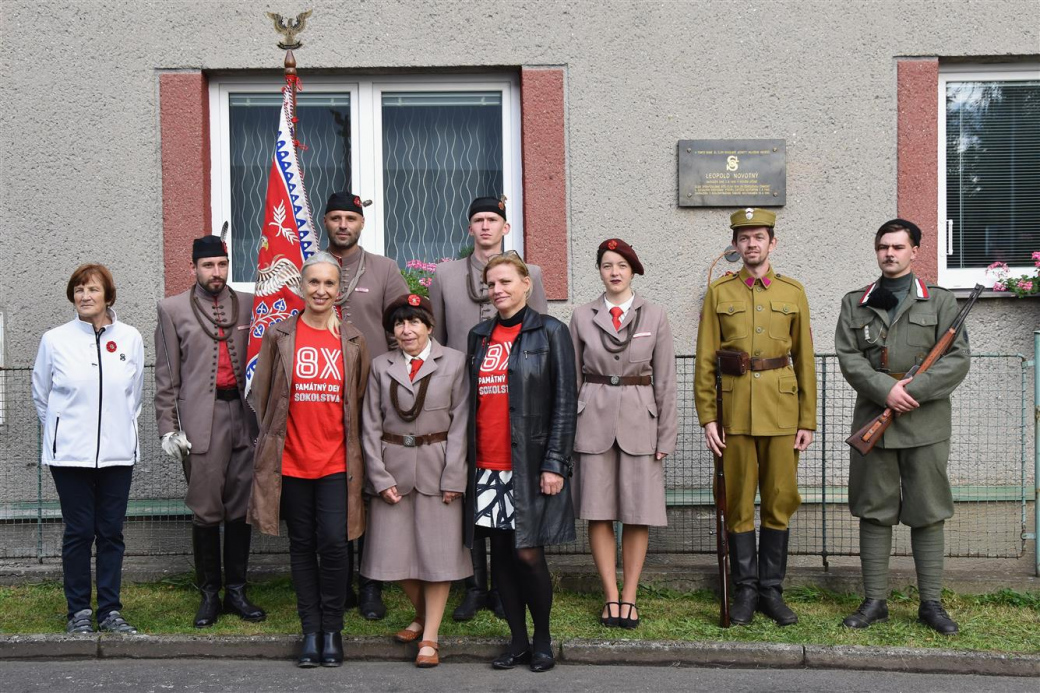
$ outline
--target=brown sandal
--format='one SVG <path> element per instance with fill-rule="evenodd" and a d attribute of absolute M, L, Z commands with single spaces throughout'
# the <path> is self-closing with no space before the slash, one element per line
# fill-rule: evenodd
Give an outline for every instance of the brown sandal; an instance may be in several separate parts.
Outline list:
<path fill-rule="evenodd" d="M 424 640 L 419 643 L 419 649 L 426 647 L 433 648 L 434 654 L 430 656 L 418 654 L 416 658 L 415 663 L 418 668 L 431 668 L 439 665 L 439 646 L 438 642 Z"/>
<path fill-rule="evenodd" d="M 421 627 L 418 631 L 410 630 L 407 627 L 394 634 L 393 638 L 396 642 L 405 644 L 413 642 L 420 639 L 423 633 L 423 629 L 425 625 L 425 621 L 424 617 L 416 616 L 409 625 L 417 624 Z"/>

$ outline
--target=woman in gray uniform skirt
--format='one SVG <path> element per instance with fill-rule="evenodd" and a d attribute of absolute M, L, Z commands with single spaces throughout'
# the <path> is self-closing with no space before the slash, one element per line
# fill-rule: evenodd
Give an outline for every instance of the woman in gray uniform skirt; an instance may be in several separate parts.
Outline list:
<path fill-rule="evenodd" d="M 645 272 L 632 246 L 617 238 L 605 240 L 597 250 L 597 265 L 605 290 L 604 294 L 574 311 L 570 326 L 575 351 L 579 392 L 577 428 L 575 442 L 575 504 L 578 517 L 588 520 L 588 534 L 594 560 L 603 585 L 605 600 L 600 622 L 607 627 L 636 628 L 640 620 L 635 603 L 639 579 L 648 547 L 649 526 L 666 526 L 663 459 L 675 449 L 677 431 L 676 376 L 673 338 L 665 310 L 635 294 L 631 286 L 633 276 Z M 620 597 L 616 577 L 616 546 L 613 522 L 624 523 L 622 538 L 623 586 Z"/>
<path fill-rule="evenodd" d="M 469 552 L 464 548 L 461 497 L 466 488 L 466 436 L 469 417 L 468 384 L 463 353 L 442 346 L 430 337 L 434 324 L 430 300 L 415 294 L 404 294 L 391 303 L 383 313 L 383 327 L 394 336 L 400 348 L 374 358 L 364 405 L 363 424 L 367 490 L 383 500 L 371 502 L 367 541 L 360 572 L 367 578 L 383 581 L 398 581 L 416 610 L 412 622 L 393 637 L 400 643 L 420 641 L 416 665 L 425 668 L 439 665 L 438 634 L 451 582 L 473 574 Z"/>

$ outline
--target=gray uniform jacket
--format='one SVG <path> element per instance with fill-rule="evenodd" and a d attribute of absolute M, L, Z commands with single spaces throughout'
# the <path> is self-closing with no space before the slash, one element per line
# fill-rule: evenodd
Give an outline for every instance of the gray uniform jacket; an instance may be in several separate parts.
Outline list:
<path fill-rule="evenodd" d="M 835 347 L 843 376 L 857 392 L 852 428 L 855 432 L 884 410 L 886 397 L 896 381 L 890 374 L 880 371 L 882 347 L 888 347 L 889 372 L 903 373 L 924 360 L 931 348 L 951 325 L 959 310 L 954 295 L 941 287 L 928 285 L 914 276 L 910 291 L 899 306 L 894 319 L 890 323 L 887 310 L 866 306 L 864 302 L 874 285 L 847 293 L 843 299 L 835 336 Z M 883 448 L 911 448 L 946 440 L 951 437 L 951 394 L 968 374 L 970 354 L 966 329 L 962 328 L 949 351 L 924 373 L 917 375 L 906 387 L 907 392 L 921 404 L 920 408 L 896 417 L 877 445 Z"/>
<path fill-rule="evenodd" d="M 155 328 L 156 356 L 154 401 L 159 435 L 178 430 L 175 404 L 179 407 L 181 426 L 192 446 L 191 454 L 200 455 L 209 451 L 211 436 L 227 434 L 212 431 L 219 349 L 219 343 L 206 334 L 193 312 L 190 295 L 195 292 L 200 310 L 221 322 L 227 322 L 232 316 L 232 303 L 228 287 L 222 289 L 215 303 L 213 296 L 196 284 L 186 292 L 165 299 L 158 304 L 158 317 L 163 329 Z M 238 388 L 244 399 L 245 373 L 249 328 L 253 304 L 253 294 L 236 292 L 238 306 L 237 318 L 227 344 Z M 259 431 L 251 409 L 244 407 L 250 439 L 254 439 Z M 207 321 L 206 328 L 214 335 L 218 330 Z"/>
<path fill-rule="evenodd" d="M 472 255 L 467 258 L 439 264 L 428 292 L 435 318 L 434 338 L 441 344 L 462 351 L 466 349 L 469 331 L 478 324 L 498 315 L 491 301 L 475 302 L 470 296 L 471 288 L 475 288 L 478 295 L 486 295 L 487 289 L 480 276 L 486 263 L 480 262 Z M 535 312 L 543 314 L 548 311 L 546 296 L 543 286 L 541 268 L 535 265 L 528 265 L 532 282 L 532 292 L 527 304 Z M 475 287 L 467 288 L 468 281 L 474 282 Z"/>
<path fill-rule="evenodd" d="M 394 260 L 362 250 L 342 263 L 341 294 L 336 300 L 341 309 L 341 317 L 344 322 L 352 323 L 363 335 L 371 358 L 386 352 L 396 344 L 384 330 L 382 324 L 383 312 L 389 304 L 401 295 L 409 293 L 409 288 Z M 359 267 L 362 253 L 365 257 L 365 270 L 350 296 L 343 295 Z"/>
<path fill-rule="evenodd" d="M 466 462 L 467 428 L 469 416 L 468 384 L 465 354 L 433 342 L 429 358 L 421 366 L 413 382 L 408 377 L 409 369 L 402 351 L 396 349 L 373 359 L 364 402 L 362 435 L 366 464 L 366 491 L 375 495 L 395 485 L 403 497 L 414 490 L 424 495 L 437 496 L 446 491 L 462 493 L 467 489 Z M 391 387 L 395 381 L 398 386 L 398 404 L 405 412 L 413 406 L 422 378 L 430 377 L 424 407 L 414 421 L 408 423 L 399 416 L 391 401 Z M 382 442 L 383 432 L 404 436 L 448 432 L 448 441 L 412 447 Z"/>
<path fill-rule="evenodd" d="M 673 453 L 677 435 L 676 367 L 672 332 L 664 309 L 645 300 L 637 293 L 619 331 L 615 330 L 602 296 L 574 310 L 570 326 L 577 367 L 578 401 L 578 418 L 574 450 L 581 453 L 598 454 L 608 451 L 616 440 L 619 447 L 629 455 L 650 455 L 656 452 Z M 653 377 L 653 385 L 611 385 L 585 382 L 584 374 Z M 624 350 L 616 354 L 605 348 L 603 335 L 610 335 L 624 341 L 634 328 L 632 339 Z"/>

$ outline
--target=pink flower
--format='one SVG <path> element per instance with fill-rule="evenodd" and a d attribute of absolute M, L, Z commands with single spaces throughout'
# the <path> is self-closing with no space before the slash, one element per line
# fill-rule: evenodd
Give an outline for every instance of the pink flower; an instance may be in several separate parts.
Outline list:
<path fill-rule="evenodd" d="M 416 260 L 410 260 L 406 262 L 406 268 L 411 269 L 419 269 L 422 261 Z"/>
<path fill-rule="evenodd" d="M 418 280 L 420 285 L 424 286 L 425 287 L 429 287 L 432 283 L 432 278 L 426 277 Z"/>
<path fill-rule="evenodd" d="M 1009 266 L 1005 263 L 998 261 L 993 263 L 987 267 L 987 271 L 993 270 L 994 271 L 1007 271 Z"/>
<path fill-rule="evenodd" d="M 1040 251 L 1036 251 L 1032 253 L 1032 259 L 1034 260 L 1035 264 L 1036 267 L 1040 268 Z"/>
<path fill-rule="evenodd" d="M 1018 289 L 1025 291 L 1032 291 L 1033 287 L 1033 284 L 1031 280 L 1025 279 L 1027 280 L 1021 280 L 1017 282 Z"/>
<path fill-rule="evenodd" d="M 1006 287 L 1004 283 L 999 281 L 994 283 L 992 289 L 996 291 L 1002 292 L 1007 291 Z"/>

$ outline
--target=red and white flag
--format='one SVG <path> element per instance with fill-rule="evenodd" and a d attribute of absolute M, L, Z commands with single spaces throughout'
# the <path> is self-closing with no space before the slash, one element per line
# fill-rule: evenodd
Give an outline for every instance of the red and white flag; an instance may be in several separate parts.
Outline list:
<path fill-rule="evenodd" d="M 246 393 L 250 388 L 263 336 L 269 326 L 301 312 L 304 306 L 300 291 L 302 263 L 315 252 L 317 239 L 313 229 L 312 214 L 304 186 L 296 148 L 294 118 L 294 93 L 299 84 L 297 77 L 289 77 L 283 91 L 283 103 L 280 115 L 275 152 L 270 170 L 265 205 L 264 224 L 261 235 L 252 319 L 250 327 L 246 373 Z"/>

